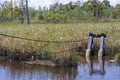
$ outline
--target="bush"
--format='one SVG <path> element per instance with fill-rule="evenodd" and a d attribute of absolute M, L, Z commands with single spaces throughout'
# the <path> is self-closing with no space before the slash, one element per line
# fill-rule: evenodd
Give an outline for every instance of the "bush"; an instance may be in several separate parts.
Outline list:
<path fill-rule="evenodd" d="M 117 60 L 120 60 L 120 50 L 115 56 L 116 61 Z"/>

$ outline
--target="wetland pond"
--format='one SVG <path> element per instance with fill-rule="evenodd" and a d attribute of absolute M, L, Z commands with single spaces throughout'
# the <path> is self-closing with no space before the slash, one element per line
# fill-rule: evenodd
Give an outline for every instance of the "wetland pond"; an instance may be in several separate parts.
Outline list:
<path fill-rule="evenodd" d="M 52 67 L 36 65 L 29 65 L 22 62 L 19 62 L 7 60 L 0 60 L 0 80 L 120 80 L 120 66 L 119 66 L 114 63 L 110 63 L 109 60 L 112 58 L 105 58 L 104 61 L 104 74 L 101 74 L 100 71 L 100 65 L 97 59 L 93 60 L 93 73 L 91 74 L 89 74 L 89 67 L 87 63 L 85 62 L 79 63 L 77 67 L 78 68 L 66 68 L 56 67 Z"/>

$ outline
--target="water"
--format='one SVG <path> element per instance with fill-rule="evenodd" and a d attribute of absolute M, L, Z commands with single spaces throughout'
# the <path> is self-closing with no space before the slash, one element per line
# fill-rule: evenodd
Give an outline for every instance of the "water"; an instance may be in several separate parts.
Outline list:
<path fill-rule="evenodd" d="M 106 72 L 102 75 L 100 72 L 100 65 L 97 60 L 95 62 L 94 60 L 93 69 L 93 73 L 91 76 L 89 73 L 89 67 L 87 63 L 80 63 L 77 68 L 65 68 L 55 67 L 51 67 L 36 65 L 27 65 L 22 62 L 13 62 L 12 60 L 12 62 L 8 60 L 0 60 L 0 80 L 118 80 L 120 77 L 120 66 L 118 66 L 114 63 L 109 63 L 109 61 L 107 60 L 104 61 L 104 72 Z"/>

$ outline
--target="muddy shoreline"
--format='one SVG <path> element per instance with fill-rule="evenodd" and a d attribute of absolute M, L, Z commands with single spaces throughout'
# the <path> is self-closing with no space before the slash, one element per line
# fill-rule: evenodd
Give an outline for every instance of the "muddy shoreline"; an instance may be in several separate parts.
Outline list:
<path fill-rule="evenodd" d="M 41 51 L 37 51 L 36 49 L 36 51 L 31 49 L 32 50 L 27 50 L 27 49 L 24 51 L 19 50 L 21 49 L 17 49 L 15 48 L 11 49 L 6 46 L 7 47 L 3 46 L 0 46 L 0 60 L 6 58 L 10 60 L 17 61 L 22 61 L 28 64 L 37 64 L 41 65 L 54 66 L 71 67 L 77 67 L 78 63 L 78 61 L 83 59 L 84 58 L 85 58 L 85 54 L 87 45 L 88 44 L 87 41 L 81 44 L 77 44 L 74 46 L 79 48 L 74 49 L 74 48 L 66 52 L 63 52 L 56 54 L 51 53 L 53 52 L 47 51 L 43 53 Z M 105 52 L 104 56 L 113 56 L 113 58 L 118 51 L 119 51 L 120 47 L 120 46 L 117 45 L 117 43 L 114 43 L 114 45 L 112 44 L 105 44 Z M 97 39 L 95 42 L 93 53 L 93 55 L 97 55 L 99 48 L 99 42 Z M 106 41 L 108 41 L 107 39 Z M 82 56 L 83 58 L 81 58 Z"/>
<path fill-rule="evenodd" d="M 85 63 L 86 61 L 85 56 L 84 55 L 80 56 L 79 54 L 78 58 L 79 56 L 78 60 L 79 59 L 76 63 L 69 63 L 70 61 L 69 62 L 65 62 L 65 63 L 60 65 L 60 64 L 55 63 L 50 60 L 44 60 L 46 59 L 42 60 L 44 59 L 40 60 L 42 59 L 36 59 L 35 57 L 28 55 L 19 55 L 21 54 L 17 55 L 12 55 L 12 58 L 11 56 L 7 56 L 3 55 L 0 54 L 0 60 L 6 60 L 6 59 L 10 61 L 15 61 L 22 62 L 29 65 L 39 65 L 53 67 L 57 66 L 64 67 L 78 67 L 76 66 L 80 63 Z M 104 55 L 104 58 L 109 57 L 111 57 L 111 60 L 114 59 L 114 56 L 109 55 L 108 57 L 108 55 Z M 97 58 L 97 55 L 93 55 L 94 58 Z M 117 63 L 120 62 L 120 61 L 116 61 Z"/>

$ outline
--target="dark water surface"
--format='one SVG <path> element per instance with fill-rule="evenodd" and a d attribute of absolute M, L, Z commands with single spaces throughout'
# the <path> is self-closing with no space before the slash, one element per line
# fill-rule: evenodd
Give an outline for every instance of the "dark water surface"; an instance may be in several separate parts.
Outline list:
<path fill-rule="evenodd" d="M 97 60 L 95 62 L 94 60 L 93 69 L 93 73 L 91 76 L 89 73 L 89 68 L 87 63 L 79 63 L 78 67 L 76 68 L 67 68 L 53 67 L 49 67 L 37 65 L 27 65 L 22 62 L 13 62 L 12 60 L 12 62 L 8 60 L 0 60 L 0 80 L 120 80 L 120 66 L 118 66 L 114 63 L 109 63 L 109 59 L 104 61 L 104 67 L 105 73 L 102 75 L 101 76 L 100 69 L 100 65 Z"/>

